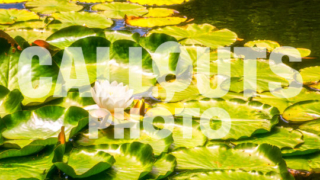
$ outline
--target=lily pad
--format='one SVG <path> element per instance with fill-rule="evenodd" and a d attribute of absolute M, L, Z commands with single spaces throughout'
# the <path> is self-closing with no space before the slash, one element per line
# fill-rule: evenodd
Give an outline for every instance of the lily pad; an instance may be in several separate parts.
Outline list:
<path fill-rule="evenodd" d="M 237 145 L 240 144 L 245 143 L 262 144 L 264 143 L 279 147 L 280 149 L 287 148 L 294 148 L 299 144 L 303 143 L 302 137 L 302 133 L 298 131 L 291 128 L 276 127 L 272 132 L 267 134 L 257 135 L 247 140 L 236 141 L 232 141 L 232 143 Z"/>
<path fill-rule="evenodd" d="M 35 12 L 42 14 L 51 14 L 57 12 L 61 12 L 78 11 L 84 8 L 83 7 L 83 6 L 63 0 L 50 0 L 46 1 L 38 0 L 34 0 L 26 3 L 25 6 Z"/>
<path fill-rule="evenodd" d="M 59 29 L 70 26 L 76 25 L 80 25 L 85 26 L 91 28 L 100 28 L 104 29 L 109 27 L 113 24 L 112 20 L 107 18 L 105 15 L 101 14 L 85 12 L 62 12 L 58 13 L 55 13 L 51 16 L 55 18 L 55 21 L 59 21 L 61 23 L 53 23 L 49 24 L 49 28 L 58 29 Z"/>
<path fill-rule="evenodd" d="M 2 132 L 2 136 L 7 139 L 12 143 L 16 140 L 35 140 L 44 140 L 48 138 L 57 138 L 63 125 L 65 128 L 65 132 L 67 140 L 72 137 L 86 125 L 87 125 L 88 121 L 87 119 L 88 115 L 87 111 L 77 107 L 71 107 L 67 109 L 57 106 L 45 106 L 33 111 L 19 111 L 10 115 L 5 116 L 2 120 L 6 127 L 6 129 Z"/>
<path fill-rule="evenodd" d="M 313 154 L 305 156 L 289 157 L 285 157 L 285 160 L 289 168 L 297 170 L 302 170 L 316 173 L 320 173 L 320 153 L 315 153 L 317 154 Z"/>
<path fill-rule="evenodd" d="M 144 15 L 144 17 L 166 17 L 171 16 L 179 12 L 173 9 L 161 8 L 149 8 L 148 11 L 149 11 L 148 14 Z"/>
<path fill-rule="evenodd" d="M 108 144 L 116 144 L 120 145 L 124 143 L 140 142 L 143 143 L 148 144 L 152 147 L 155 154 L 155 155 L 159 155 L 163 152 L 167 152 L 169 148 L 173 141 L 171 136 L 168 137 L 163 139 L 158 133 L 154 133 L 142 130 L 140 132 L 140 138 L 130 138 L 130 134 L 128 131 L 124 131 L 124 138 L 122 139 L 115 139 L 114 137 L 115 131 L 113 126 L 111 127 L 107 127 L 109 128 L 103 130 L 99 130 L 98 137 L 98 139 L 90 139 L 88 133 L 83 133 L 78 136 L 76 142 L 78 145 L 85 146 L 99 145 Z"/>
<path fill-rule="evenodd" d="M 113 43 L 118 40 L 128 40 L 135 41 L 133 37 L 134 34 L 130 33 L 132 32 L 122 31 L 112 31 L 106 30 L 105 32 L 105 36 L 107 40 L 108 40 L 112 43 Z"/>
<path fill-rule="evenodd" d="M 273 180 L 276 178 L 281 178 L 280 176 L 275 174 L 267 175 L 262 175 L 258 173 L 253 172 L 237 171 L 230 171 L 224 170 L 223 171 L 219 171 L 199 172 L 184 172 L 176 175 L 171 178 L 174 180 L 183 180 L 187 179 L 198 180 L 205 180 L 209 179 L 222 180 L 227 180 L 225 179 L 232 180 L 244 179 L 249 180 Z"/>
<path fill-rule="evenodd" d="M 41 152 L 36 155 L 16 158 L 12 158 L 0 160 L 0 171 L 1 169 L 0 179 L 45 179 L 46 175 L 51 168 L 53 164 L 52 165 L 53 153 L 53 146 L 50 146 L 46 148 Z"/>
<path fill-rule="evenodd" d="M 92 10 L 99 11 L 103 11 L 103 13 L 106 17 L 116 19 L 122 19 L 126 16 L 124 15 L 131 16 L 141 16 L 147 13 L 148 11 L 145 7 L 140 5 L 128 3 L 116 2 L 111 3 L 97 4 L 92 7 Z"/>
<path fill-rule="evenodd" d="M 7 3 L 18 3 L 28 1 L 26 0 L 0 0 L 1 5 L 2 4 Z"/>
<path fill-rule="evenodd" d="M 30 30 L 23 29 L 19 30 L 7 31 L 5 32 L 9 34 L 9 35 L 13 37 L 20 36 L 24 38 L 24 39 L 30 43 L 31 43 L 37 40 L 44 40 L 52 34 L 52 32 L 51 31 L 43 30 Z"/>
<path fill-rule="evenodd" d="M 0 117 L 4 116 L 5 115 L 13 113 L 18 110 L 21 110 L 21 103 L 23 99 L 23 97 L 20 91 L 16 90 L 10 91 L 6 88 L 4 86 L 0 86 Z"/>
<path fill-rule="evenodd" d="M 164 33 L 174 37 L 182 44 L 185 45 L 200 45 L 212 48 L 212 49 L 216 49 L 219 47 L 228 46 L 232 44 L 236 41 L 237 37 L 237 35 L 233 32 L 227 29 L 223 29 L 219 30 L 215 27 L 209 24 L 204 24 L 200 25 L 194 24 L 190 24 L 181 27 L 177 26 L 170 26 L 150 31 L 150 35 L 152 33 Z"/>
<path fill-rule="evenodd" d="M 31 71 L 32 73 L 32 85 L 37 86 L 37 88 L 43 89 L 48 87 L 52 87 L 51 88 L 50 92 L 42 97 L 36 98 L 38 97 L 29 97 L 23 94 L 30 94 L 34 93 L 34 89 L 23 89 L 23 91 L 20 90 L 20 86 L 25 84 L 20 82 L 19 86 L 18 77 L 21 76 L 25 76 L 29 71 L 20 71 L 19 75 L 18 69 L 19 69 L 18 63 L 24 62 L 20 60 L 23 58 L 28 58 L 29 53 L 33 53 L 30 51 L 26 51 L 25 56 L 21 56 L 21 52 L 13 47 L 7 52 L 0 53 L 0 60 L 1 58 L 0 66 L 1 70 L 7 73 L 1 73 L 0 78 L 0 84 L 8 89 L 8 90 L 12 91 L 17 88 L 24 96 L 24 100 L 22 101 L 23 105 L 34 105 L 43 103 L 47 99 L 53 95 L 55 85 L 57 87 L 60 85 L 56 84 L 56 79 L 59 71 L 58 67 L 54 63 L 50 66 L 44 66 L 39 64 L 39 62 L 32 61 Z M 45 80 L 43 80 L 40 85 L 38 79 L 42 77 L 52 77 L 52 81 L 48 78 Z M 29 63 L 20 64 L 21 67 L 26 67 L 28 70 L 30 65 Z M 26 73 L 22 75 L 21 73 Z"/>
<path fill-rule="evenodd" d="M 65 49 L 64 48 L 69 46 L 76 41 L 80 39 L 81 39 L 92 36 L 98 36 L 98 34 L 90 28 L 82 26 L 71 26 L 59 30 L 50 35 L 46 40 L 46 41 L 52 45 L 57 47 L 61 49 Z"/>
<path fill-rule="evenodd" d="M 303 141 L 305 142 L 292 149 L 283 149 L 282 152 L 283 156 L 294 156 L 310 154 L 316 152 L 320 151 L 320 138 L 318 135 L 304 131 L 301 131 L 303 135 Z"/>
<path fill-rule="evenodd" d="M 267 144 L 263 144 L 255 148 L 248 147 L 233 149 L 217 146 L 205 147 L 190 149 L 183 149 L 171 153 L 176 157 L 177 163 L 176 170 L 183 170 L 187 171 L 192 170 L 200 170 L 204 171 L 213 170 L 238 170 L 253 171 L 265 173 L 275 173 L 280 176 L 284 179 L 293 179 L 288 172 L 284 161 L 281 156 L 279 148 Z"/>
<path fill-rule="evenodd" d="M 257 84 L 257 92 L 260 93 L 266 91 L 272 91 L 276 89 L 269 89 L 269 83 L 280 83 L 284 86 L 288 86 L 294 79 L 294 73 L 292 69 L 288 66 L 282 63 L 276 64 L 270 60 L 255 60 L 257 64 L 257 75 L 256 77 L 257 81 L 256 86 Z M 210 65 L 210 75 L 217 75 L 218 73 L 218 63 L 223 67 L 231 66 L 231 78 L 230 91 L 239 93 L 244 91 L 244 84 L 246 84 L 249 89 L 255 88 L 252 86 L 253 80 L 249 77 L 248 79 L 244 79 L 244 64 L 251 60 L 231 59 L 233 60 L 221 60 L 213 61 Z M 203 69 L 207 67 L 202 66 L 198 66 L 197 69 L 198 72 L 205 72 Z M 277 75 L 271 70 L 271 67 L 278 70 L 282 74 Z M 228 89 L 228 83 L 222 83 L 222 89 Z M 218 75 L 223 75 L 228 76 L 228 71 L 224 70 L 220 70 L 223 73 Z M 246 69 L 247 73 L 253 70 L 251 69 Z"/>
<path fill-rule="evenodd" d="M 165 26 L 176 25 L 181 24 L 181 23 L 186 21 L 188 19 L 185 17 L 177 17 L 173 16 L 169 17 L 148 17 L 130 16 L 126 16 L 125 20 L 126 24 L 133 26 L 138 27 L 148 28 Z"/>
<path fill-rule="evenodd" d="M 107 2 L 111 2 L 114 0 L 72 0 L 72 1 L 84 3 L 96 3 Z"/>
<path fill-rule="evenodd" d="M 303 83 L 306 84 L 315 83 L 319 81 L 320 81 L 320 75 L 319 70 L 320 72 L 320 66 L 315 66 L 311 67 L 308 67 L 300 70 L 300 73 L 303 79 Z"/>
<path fill-rule="evenodd" d="M 307 101 L 299 102 L 293 105 L 288 107 L 283 113 L 282 117 L 288 121 L 295 122 L 302 122 L 314 120 L 320 118 L 320 102 L 316 100 L 312 101 Z"/>
<path fill-rule="evenodd" d="M 185 103 L 185 110 L 181 114 L 191 115 L 195 118 L 200 118 L 199 114 L 191 109 L 187 108 L 200 108 L 200 114 L 204 119 L 208 119 L 210 122 L 210 127 L 204 126 L 203 132 L 206 133 L 206 129 L 210 128 L 213 129 L 220 129 L 221 123 L 221 117 L 217 117 L 217 114 L 213 114 L 212 112 L 208 111 L 204 114 L 203 113 L 210 108 L 215 107 L 221 108 L 228 112 L 231 121 L 231 125 L 230 130 L 226 128 L 221 129 L 227 134 L 221 139 L 234 139 L 236 140 L 241 138 L 250 137 L 255 134 L 259 134 L 269 132 L 274 125 L 278 123 L 278 119 L 277 114 L 279 113 L 277 109 L 273 107 L 256 102 L 244 102 L 241 100 L 232 100 L 228 101 L 209 99 L 202 99 L 204 100 L 192 101 Z M 176 116 L 180 116 L 180 114 L 176 114 Z"/>
<path fill-rule="evenodd" d="M 280 45 L 278 42 L 267 40 L 257 40 L 253 41 L 250 41 L 243 45 L 246 47 L 252 47 L 265 48 L 269 51 L 267 52 L 271 52 L 275 49 L 281 46 Z"/>
<path fill-rule="evenodd" d="M 21 29 L 43 29 L 45 28 L 47 24 L 43 21 L 38 20 L 34 20 L 32 21 L 16 22 L 16 23 L 8 25 L 0 25 L 0 29 L 2 29 L 6 31 L 9 31 Z"/>
<path fill-rule="evenodd" d="M 143 5 L 150 5 L 148 6 L 156 5 L 158 6 L 169 5 L 182 4 L 191 0 L 160 0 L 156 1 L 150 0 L 129 0 L 130 2 L 137 3 Z"/>
<path fill-rule="evenodd" d="M 304 131 L 316 134 L 319 136 L 320 136 L 320 120 L 313 120 L 299 126 L 299 130 L 300 129 Z"/>
<path fill-rule="evenodd" d="M 123 180 L 130 179 L 139 179 L 145 177 L 152 169 L 153 164 L 152 149 L 150 145 L 140 143 L 136 142 L 130 144 L 126 143 L 119 146 L 115 145 L 111 146 L 107 145 L 94 146 L 100 150 L 106 152 L 112 155 L 116 161 L 113 165 L 111 170 L 108 170 L 95 176 L 90 177 L 90 179 L 96 179 L 100 180 L 107 179 Z"/>
<path fill-rule="evenodd" d="M 0 24 L 12 24 L 16 22 L 23 21 L 35 20 L 39 19 L 39 16 L 36 14 L 27 10 L 9 9 L 0 9 Z"/>
<path fill-rule="evenodd" d="M 254 97 L 253 96 L 253 100 L 261 102 L 278 108 L 281 114 L 282 113 L 283 113 L 286 108 L 294 104 L 302 101 L 315 100 L 320 100 L 320 92 L 315 91 L 311 91 L 305 88 L 303 88 L 298 96 L 290 97 L 289 98 L 290 94 L 285 93 L 282 91 L 277 90 L 272 92 L 265 92 L 261 93 Z M 296 88 L 296 90 L 301 90 L 297 88 Z M 273 95 L 276 94 L 277 96 Z"/>
<path fill-rule="evenodd" d="M 85 148 L 79 149 L 77 148 L 72 150 L 71 154 L 69 155 L 67 159 L 67 163 L 62 162 L 58 162 L 54 163 L 55 166 L 68 175 L 74 178 L 82 178 L 91 176 L 99 173 L 109 168 L 114 164 L 115 160 L 111 155 L 102 151 L 97 150 L 83 149 Z"/>
<path fill-rule="evenodd" d="M 174 156 L 170 154 L 164 154 L 158 159 L 157 159 L 153 165 L 153 168 L 150 174 L 154 179 L 163 179 L 170 175 L 172 172 L 173 174 L 176 165 L 176 161 Z"/>

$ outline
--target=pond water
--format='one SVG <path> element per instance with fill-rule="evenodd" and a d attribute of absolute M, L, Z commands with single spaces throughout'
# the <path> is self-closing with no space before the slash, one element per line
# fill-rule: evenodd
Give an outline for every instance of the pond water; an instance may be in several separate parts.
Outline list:
<path fill-rule="evenodd" d="M 291 46 L 297 48 L 309 48 L 312 52 L 311 56 L 317 59 L 304 59 L 302 63 L 297 63 L 290 65 L 297 69 L 313 65 L 320 65 L 320 10 L 320 0 L 270 0 L 266 1 L 256 0 L 203 0 L 194 0 L 186 4 L 172 7 L 177 10 L 182 14 L 194 19 L 193 23 L 208 23 L 220 28 L 226 28 L 238 34 L 239 38 L 245 39 L 243 42 L 254 40 L 272 40 L 277 42 L 284 46 Z"/>

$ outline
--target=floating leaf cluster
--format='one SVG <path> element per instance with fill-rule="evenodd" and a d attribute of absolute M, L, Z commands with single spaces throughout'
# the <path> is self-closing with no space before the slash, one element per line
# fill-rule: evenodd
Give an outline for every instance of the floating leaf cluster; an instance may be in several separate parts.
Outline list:
<path fill-rule="evenodd" d="M 79 11 L 84 7 L 73 2 L 58 0 L 43 1 L 36 0 L 25 3 L 28 10 L 1 9 L 0 18 L 0 47 L 0 179 L 57 179 L 62 178 L 85 179 L 257 179 L 265 180 L 280 179 L 295 179 L 288 170 L 305 171 L 312 173 L 320 173 L 320 116 L 319 67 L 310 67 L 299 70 L 303 79 L 297 79 L 289 65 L 272 63 L 272 59 L 257 59 L 257 92 L 253 98 L 243 97 L 244 87 L 243 71 L 244 61 L 240 56 L 231 52 L 231 59 L 223 61 L 217 59 L 217 48 L 233 45 L 237 40 L 237 34 L 227 29 L 219 29 L 209 24 L 188 23 L 187 18 L 179 15 L 174 9 L 149 7 L 185 3 L 184 0 L 169 1 L 133 0 L 129 2 L 112 2 L 101 0 L 83 1 L 79 2 L 103 2 L 92 6 L 93 13 Z M 141 122 L 140 138 L 130 138 L 130 132 L 125 131 L 123 140 L 114 137 L 115 127 L 112 125 L 105 129 L 99 130 L 97 139 L 89 139 L 90 133 L 88 128 L 89 114 L 84 108 L 95 103 L 92 97 L 83 97 L 78 91 L 69 90 L 65 98 L 53 97 L 54 90 L 66 86 L 57 81 L 59 73 L 68 70 L 61 67 L 62 57 L 68 47 L 81 47 L 91 85 L 97 80 L 97 47 L 110 47 L 110 58 L 114 61 L 109 67 L 110 77 L 102 73 L 99 77 L 129 85 L 129 47 L 142 47 L 142 68 L 132 72 L 142 77 L 143 87 L 132 85 L 134 94 L 149 93 L 151 98 L 135 101 L 135 106 L 140 106 L 140 116 L 149 111 L 155 118 L 151 125 L 156 129 L 163 129 L 171 132 L 167 138 L 161 138 L 158 132 L 149 132 Z M 32 84 L 40 88 L 38 79 L 45 76 L 52 77 L 53 86 L 48 95 L 42 98 L 31 98 L 22 93 L 33 93 L 20 90 L 19 85 L 18 61 L 23 49 L 39 46 L 49 51 L 53 62 L 50 66 L 40 65 L 35 57 L 32 62 Z M 186 72 L 187 68 L 176 71 L 177 59 L 167 51 L 157 54 L 156 50 L 159 45 L 169 41 L 181 44 L 181 56 L 189 56 L 194 66 L 191 82 L 185 90 L 175 92 L 171 100 L 167 103 L 168 89 L 175 91 L 186 84 L 188 80 L 177 80 L 174 78 Z M 204 129 L 219 129 L 222 122 L 216 115 L 203 112 L 212 107 L 224 108 L 229 114 L 231 119 L 230 131 L 225 137 L 216 138 Z M 297 57 L 296 53 L 286 49 L 278 50 L 280 43 L 266 40 L 247 41 L 244 46 L 264 48 L 271 52 Z M 269 90 L 268 85 L 272 82 L 280 82 L 283 88 L 293 83 L 303 83 L 304 87 L 298 96 L 288 97 L 277 89 Z M 125 31 L 114 31 L 109 28 L 119 19 L 131 26 L 152 28 L 145 36 Z M 206 74 L 196 73 L 205 68 L 205 64 L 197 63 L 197 47 L 210 47 L 210 72 Z M 169 114 L 163 108 L 174 114 L 174 124 L 166 125 L 158 115 L 165 116 Z M 231 67 L 231 74 L 218 74 L 218 68 L 220 64 Z M 193 117 L 191 127 L 182 126 L 185 115 Z M 159 84 L 155 79 L 168 74 L 172 77 L 167 82 Z M 210 88 L 216 88 L 225 95 L 220 98 L 215 98 L 215 94 L 210 93 Z M 201 124 L 199 113 L 191 111 L 197 107 L 209 123 Z M 282 76 L 278 76 L 271 71 L 269 63 L 273 66 L 282 70 Z M 307 57 L 312 52 L 303 48 L 298 48 L 301 57 Z M 192 132 L 190 139 L 184 139 L 184 131 Z M 231 84 L 229 91 L 225 91 L 228 78 Z M 168 62 L 169 69 L 160 68 Z M 45 81 L 41 84 L 46 87 L 50 82 Z M 75 73 L 71 71 L 71 77 L 76 77 Z M 158 70 L 154 71 L 153 62 Z M 71 50 L 69 55 L 76 55 Z M 223 82 L 219 87 L 218 80 Z M 9 4 L 14 1 L 4 1 Z M 177 47 L 167 47 L 171 50 Z M 210 87 L 205 84 L 210 81 Z M 167 62 L 164 57 L 169 57 Z"/>

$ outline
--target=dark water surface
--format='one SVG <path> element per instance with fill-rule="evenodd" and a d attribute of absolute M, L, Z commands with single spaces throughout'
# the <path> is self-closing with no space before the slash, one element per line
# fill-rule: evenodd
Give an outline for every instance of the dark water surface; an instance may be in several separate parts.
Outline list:
<path fill-rule="evenodd" d="M 183 5 L 172 7 L 178 10 L 182 14 L 194 19 L 193 23 L 208 23 L 220 28 L 227 28 L 238 34 L 239 38 L 245 39 L 242 43 L 253 40 L 271 40 L 276 41 L 283 46 L 291 46 L 297 48 L 309 48 L 312 52 L 311 56 L 317 59 L 305 59 L 300 63 L 295 63 L 292 66 L 298 69 L 313 65 L 320 65 L 320 0 L 194 0 Z"/>

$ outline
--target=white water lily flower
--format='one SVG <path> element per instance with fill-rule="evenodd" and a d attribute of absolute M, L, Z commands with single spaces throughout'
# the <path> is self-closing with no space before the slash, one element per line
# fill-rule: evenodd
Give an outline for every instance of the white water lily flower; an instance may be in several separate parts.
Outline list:
<path fill-rule="evenodd" d="M 115 108 L 122 108 L 124 109 L 128 107 L 132 104 L 133 100 L 133 89 L 129 89 L 128 86 L 124 86 L 123 83 L 119 83 L 119 85 L 117 81 L 114 81 L 110 84 L 108 80 L 103 80 L 105 81 L 96 81 L 94 86 L 91 90 L 92 96 L 94 100 L 97 104 L 99 108 L 103 108 L 106 109 L 112 113 L 113 111 L 114 113 Z"/>

